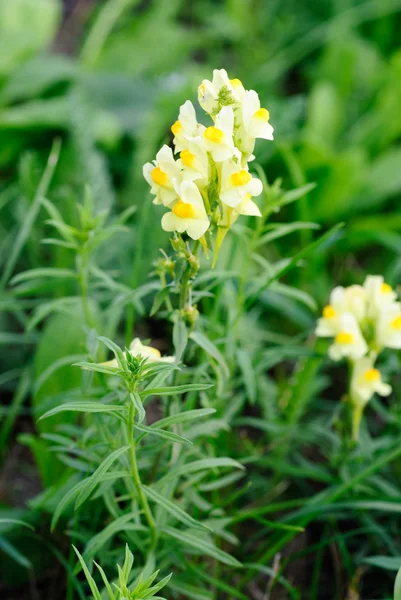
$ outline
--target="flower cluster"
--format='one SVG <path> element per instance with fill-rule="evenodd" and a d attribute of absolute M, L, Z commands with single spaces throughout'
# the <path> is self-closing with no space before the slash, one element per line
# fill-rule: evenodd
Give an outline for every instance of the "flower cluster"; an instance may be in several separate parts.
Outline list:
<path fill-rule="evenodd" d="M 329 356 L 336 361 L 346 357 L 349 361 L 352 369 L 350 388 L 350 401 L 362 410 L 375 392 L 383 396 L 390 395 L 391 387 L 382 381 L 381 373 L 375 366 L 375 362 L 380 352 L 385 348 L 401 349 L 401 303 L 397 301 L 397 293 L 379 276 L 368 276 L 362 286 L 337 287 L 332 290 L 329 304 L 323 310 L 323 316 L 317 321 L 316 336 L 333 338 L 333 342 L 329 348 Z"/>
<path fill-rule="evenodd" d="M 240 215 L 261 216 L 260 210 L 252 199 L 262 193 L 262 181 L 250 174 L 248 163 L 254 158 L 253 154 L 256 138 L 273 139 L 273 129 L 269 122 L 269 112 L 260 106 L 258 94 L 252 90 L 245 90 L 240 80 L 229 78 L 225 70 L 214 70 L 212 81 L 204 80 L 198 90 L 199 104 L 213 121 L 208 128 L 197 122 L 194 105 L 188 100 L 180 108 L 178 118 L 172 126 L 174 152 L 165 144 L 161 149 L 152 163 L 144 164 L 143 175 L 151 187 L 151 193 L 155 196 L 154 203 L 164 205 L 169 210 L 162 216 L 162 228 L 167 231 L 186 232 L 193 240 L 199 240 L 206 247 L 205 234 L 211 226 L 218 227 L 217 250 L 227 232 Z M 178 159 L 173 156 L 179 153 Z"/>

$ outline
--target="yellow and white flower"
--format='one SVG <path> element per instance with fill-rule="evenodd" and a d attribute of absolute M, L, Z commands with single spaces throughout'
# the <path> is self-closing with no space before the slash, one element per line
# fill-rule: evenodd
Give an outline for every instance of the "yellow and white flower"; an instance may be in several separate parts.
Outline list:
<path fill-rule="evenodd" d="M 150 346 L 143 345 L 139 338 L 134 338 L 129 347 L 129 352 L 132 356 L 137 357 L 141 357 L 145 358 L 150 362 L 175 362 L 175 356 L 166 356 L 162 357 L 160 351 L 154 347 Z M 114 368 L 118 368 L 118 363 L 116 359 L 112 359 L 112 360 L 100 363 L 105 366 Z M 123 354 L 126 356 L 126 353 Z"/>
<path fill-rule="evenodd" d="M 345 313 L 339 317 L 336 326 L 335 334 L 333 343 L 329 348 L 328 352 L 330 357 L 334 360 L 339 360 L 343 358 L 356 359 L 363 357 L 367 353 L 368 347 L 355 317 L 349 313 Z"/>
<path fill-rule="evenodd" d="M 205 187 L 209 182 L 210 167 L 208 154 L 204 146 L 202 138 L 197 137 L 187 141 L 187 148 L 180 152 L 180 158 L 178 162 L 182 169 L 182 179 L 195 181 L 199 187 Z"/>
<path fill-rule="evenodd" d="M 317 335 L 323 337 L 330 337 L 335 335 L 338 330 L 339 317 L 346 313 L 351 313 L 357 320 L 360 324 L 365 319 L 367 308 L 367 295 L 365 289 L 361 286 L 357 285 L 353 285 L 346 288 L 338 286 L 333 289 L 330 296 L 330 302 L 323 310 L 323 315 L 318 321 L 316 332 Z"/>
<path fill-rule="evenodd" d="M 234 123 L 234 115 L 231 107 L 226 106 L 222 108 L 220 112 L 216 117 L 215 125 L 206 128 L 203 133 L 203 138 L 206 150 L 210 153 L 215 162 L 221 162 L 232 157 L 234 153 L 233 131 Z"/>
<path fill-rule="evenodd" d="M 371 358 L 363 357 L 355 362 L 353 366 L 351 381 L 351 399 L 352 403 L 358 405 L 362 410 L 376 392 L 381 396 L 387 396 L 391 393 L 392 389 L 390 385 L 383 382 L 380 371 L 375 367 Z"/>
<path fill-rule="evenodd" d="M 242 123 L 237 135 L 238 139 L 238 146 L 243 153 L 251 155 L 255 145 L 255 138 L 261 138 L 268 140 L 273 140 L 273 134 L 274 130 L 269 121 L 270 116 L 268 110 L 260 106 L 260 102 L 258 94 L 253 90 L 247 90 L 244 94 L 242 102 Z"/>
<path fill-rule="evenodd" d="M 393 302 L 382 311 L 381 311 L 377 318 L 376 325 L 376 343 L 378 348 L 380 349 L 384 347 L 396 349 L 401 349 L 401 304 L 397 302 Z"/>
<path fill-rule="evenodd" d="M 143 168 L 143 173 L 144 177 L 151 187 L 151 193 L 155 195 L 154 204 L 162 204 L 166 206 L 170 205 L 176 200 L 177 196 L 174 186 L 174 180 L 180 180 L 181 174 L 180 165 L 174 159 L 172 151 L 167 145 L 164 145 L 157 154 L 153 163 L 146 163 Z"/>
<path fill-rule="evenodd" d="M 222 106 L 230 104 L 236 104 L 240 102 L 245 92 L 245 90 L 240 80 L 236 79 L 230 80 L 225 69 L 213 70 L 213 77 L 212 82 L 206 79 L 202 81 L 198 89 L 198 101 L 202 108 L 208 113 L 213 115 L 217 113 Z"/>
<path fill-rule="evenodd" d="M 179 117 L 172 126 L 171 130 L 174 136 L 173 142 L 175 147 L 175 152 L 180 152 L 188 147 L 188 139 L 201 135 L 204 131 L 205 127 L 197 122 L 195 109 L 192 103 L 188 99 L 180 108 Z"/>
<path fill-rule="evenodd" d="M 368 303 L 368 317 L 374 319 L 378 317 L 378 315 L 387 310 L 396 300 L 397 295 L 396 294 L 390 285 L 385 282 L 382 276 L 367 276 L 364 283 L 364 288 L 366 291 Z"/>
<path fill-rule="evenodd" d="M 241 167 L 240 156 L 237 150 L 235 154 L 235 160 L 227 160 L 222 163 L 221 177 L 220 198 L 223 203 L 232 208 L 238 207 L 242 200 L 246 200 L 244 206 L 249 206 L 249 196 L 252 197 L 258 196 L 262 193 L 263 185 L 260 179 L 252 177 L 248 170 Z"/>
<path fill-rule="evenodd" d="M 166 231 L 176 231 L 180 233 L 186 232 L 192 239 L 196 240 L 202 237 L 209 227 L 210 223 L 205 209 L 203 199 L 199 190 L 193 181 L 185 181 L 176 187 L 177 194 L 179 198 L 172 208 L 171 211 L 163 215 L 162 222 L 162 228 Z"/>

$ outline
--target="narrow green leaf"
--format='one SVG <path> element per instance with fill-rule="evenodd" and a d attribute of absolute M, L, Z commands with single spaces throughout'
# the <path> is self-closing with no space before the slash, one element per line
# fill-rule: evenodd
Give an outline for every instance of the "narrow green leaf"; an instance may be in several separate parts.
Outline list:
<path fill-rule="evenodd" d="M 189 337 L 210 356 L 215 359 L 222 369 L 224 373 L 227 378 L 229 377 L 229 370 L 226 362 L 222 354 L 212 342 L 204 335 L 198 332 L 192 332 Z"/>
<path fill-rule="evenodd" d="M 70 402 L 57 406 L 52 409 L 48 411 L 37 420 L 39 421 L 43 419 L 48 418 L 56 414 L 63 412 L 72 412 L 103 413 L 118 413 L 125 410 L 125 407 L 120 405 L 108 405 L 96 402 L 74 401 L 75 402 Z"/>
<path fill-rule="evenodd" d="M 146 528 L 142 525 L 138 523 L 129 523 L 134 520 L 137 514 L 132 512 L 130 512 L 119 517 L 90 539 L 85 548 L 83 555 L 86 561 L 90 560 L 95 554 L 99 552 L 106 542 L 117 533 L 121 531 L 140 531 L 147 532 Z"/>
<path fill-rule="evenodd" d="M 200 551 L 200 552 L 218 560 L 223 563 L 235 568 L 241 568 L 242 566 L 238 560 L 216 547 L 216 546 L 200 537 L 195 536 L 170 527 L 164 527 L 161 531 L 174 538 L 180 542 Z"/>
<path fill-rule="evenodd" d="M 146 413 L 142 403 L 141 398 L 138 393 L 135 392 L 130 394 L 130 399 L 134 406 L 138 416 L 138 424 L 141 424 L 144 420 L 146 416 Z"/>
<path fill-rule="evenodd" d="M 171 290 L 171 286 L 166 286 L 158 291 L 154 299 L 154 300 L 150 313 L 150 317 L 157 313 L 157 312 L 163 303 L 169 296 Z"/>
<path fill-rule="evenodd" d="M 151 395 L 165 396 L 169 396 L 177 394 L 182 394 L 191 391 L 202 391 L 213 387 L 213 384 L 205 384 L 200 383 L 196 384 L 185 384 L 177 386 L 164 387 L 147 389 L 139 393 L 141 397 L 145 397 Z"/>
<path fill-rule="evenodd" d="M 397 574 L 394 585 L 394 600 L 401 600 L 401 568 L 400 568 Z"/>
<path fill-rule="evenodd" d="M 147 486 L 143 485 L 142 487 L 147 497 L 159 505 L 163 508 L 170 514 L 178 520 L 189 527 L 194 527 L 198 529 L 207 530 L 211 531 L 209 528 L 193 518 L 189 515 L 181 508 L 174 502 L 169 500 L 160 494 L 155 490 Z"/>
<path fill-rule="evenodd" d="M 83 558 L 75 546 L 73 546 L 73 548 L 75 552 L 76 553 L 85 575 L 92 593 L 95 600 L 102 600 L 101 595 L 94 580 L 89 571 Z"/>
<path fill-rule="evenodd" d="M 178 319 L 174 324 L 173 329 L 173 345 L 174 345 L 176 361 L 179 363 L 180 362 L 186 348 L 188 341 L 188 333 L 186 325 L 182 319 Z"/>
<path fill-rule="evenodd" d="M 140 425 L 134 423 L 134 427 L 140 431 L 146 434 L 151 434 L 167 440 L 171 442 L 176 443 L 188 444 L 192 445 L 192 442 L 186 438 L 179 435 L 175 433 L 156 428 L 149 427 L 142 424 Z"/>
<path fill-rule="evenodd" d="M 86 482 L 85 486 L 81 490 L 76 501 L 75 506 L 75 510 L 79 508 L 85 501 L 90 495 L 97 485 L 101 480 L 102 475 L 104 475 L 114 462 L 125 452 L 129 449 L 128 445 L 114 451 L 113 453 L 106 457 L 106 458 L 96 470 L 93 474 Z"/>
<path fill-rule="evenodd" d="M 96 363 L 84 362 L 80 361 L 71 365 L 74 366 L 80 367 L 83 369 L 106 374 L 111 375 L 117 375 L 120 373 L 120 369 L 116 367 L 108 367 L 100 363 Z"/>
<path fill-rule="evenodd" d="M 25 568 L 31 568 L 32 566 L 30 561 L 12 544 L 6 539 L 2 536 L 0 536 L 0 549 L 17 563 L 21 566 Z"/>
<path fill-rule="evenodd" d="M 245 469 L 239 462 L 227 457 L 220 457 L 216 458 L 210 458 L 202 459 L 188 463 L 172 469 L 162 478 L 165 480 L 200 471 L 226 467 L 237 468 L 243 470 Z"/>
<path fill-rule="evenodd" d="M 71 269 L 53 268 L 37 268 L 22 272 L 13 277 L 9 284 L 14 285 L 24 281 L 28 281 L 32 279 L 43 278 L 76 278 L 77 276 L 75 272 Z"/>
<path fill-rule="evenodd" d="M 0 525 L 4 524 L 19 525 L 26 527 L 34 531 L 34 527 L 28 523 L 24 521 L 16 519 L 10 518 L 0 518 Z"/>
<path fill-rule="evenodd" d="M 217 409 L 211 408 L 204 408 L 202 409 L 196 409 L 189 411 L 184 412 L 161 419 L 153 423 L 150 427 L 159 429 L 173 425 L 187 422 L 191 420 L 198 419 L 202 417 L 210 415 L 215 413 Z"/>

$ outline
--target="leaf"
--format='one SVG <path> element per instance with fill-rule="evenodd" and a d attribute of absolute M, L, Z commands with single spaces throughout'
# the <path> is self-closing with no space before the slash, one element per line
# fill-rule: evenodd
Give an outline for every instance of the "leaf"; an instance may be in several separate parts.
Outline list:
<path fill-rule="evenodd" d="M 13 277 L 9 284 L 14 285 L 23 281 L 28 281 L 32 279 L 45 277 L 52 278 L 76 278 L 77 276 L 75 272 L 71 269 L 53 268 L 37 268 L 22 272 Z"/>
<path fill-rule="evenodd" d="M 95 600 L 102 600 L 101 595 L 94 580 L 91 575 L 89 571 L 83 558 L 75 546 L 73 546 L 73 548 L 78 557 L 80 563 L 84 572 L 85 576 L 87 580 L 93 596 Z"/>
<path fill-rule="evenodd" d="M 187 345 L 188 341 L 188 333 L 186 325 L 182 319 L 179 319 L 175 321 L 173 328 L 173 344 L 175 349 L 175 353 L 176 361 L 179 363 L 181 360 Z"/>
<path fill-rule="evenodd" d="M 24 521 L 16 519 L 10 518 L 0 518 L 0 525 L 5 524 L 20 525 L 28 528 L 34 531 L 34 527 L 28 523 Z"/>
<path fill-rule="evenodd" d="M 169 296 L 171 290 L 171 286 L 166 286 L 158 291 L 156 294 L 150 313 L 150 317 L 154 316 L 163 303 Z"/>
<path fill-rule="evenodd" d="M 166 387 L 146 389 L 138 394 L 143 398 L 150 395 L 167 396 L 178 394 L 182 394 L 191 391 L 202 391 L 213 387 L 213 384 L 204 384 L 200 383 L 196 384 L 185 384 L 177 386 Z"/>
<path fill-rule="evenodd" d="M 371 556 L 363 559 L 363 562 L 370 565 L 380 568 L 392 571 L 399 571 L 401 568 L 401 557 L 376 556 Z"/>
<path fill-rule="evenodd" d="M 143 490 L 148 498 L 156 503 L 163 508 L 170 514 L 185 525 L 199 529 L 204 530 L 210 530 L 210 528 L 206 526 L 199 522 L 189 515 L 175 503 L 169 500 L 160 494 L 154 489 L 144 485 L 142 485 Z"/>
<path fill-rule="evenodd" d="M 255 375 L 250 358 L 250 353 L 242 349 L 238 349 L 237 354 L 238 364 L 243 376 L 246 389 L 249 401 L 254 404 L 256 397 Z"/>
<path fill-rule="evenodd" d="M 99 336 L 98 339 L 100 341 L 108 347 L 113 353 L 120 367 L 120 369 L 125 362 L 125 359 L 123 351 L 112 341 L 109 339 L 103 336 Z"/>
<path fill-rule="evenodd" d="M 274 240 L 285 236 L 295 231 L 303 230 L 308 229 L 320 229 L 320 225 L 315 223 L 301 222 L 294 222 L 294 223 L 278 225 L 274 225 L 273 231 L 268 232 L 261 236 L 257 242 L 256 247 L 264 245 Z"/>
<path fill-rule="evenodd" d="M 31 568 L 32 566 L 30 561 L 22 554 L 20 552 L 17 548 L 2 536 L 0 536 L 0 550 L 1 550 L 21 566 L 27 568 Z"/>
<path fill-rule="evenodd" d="M 83 555 L 86 561 L 90 560 L 95 554 L 99 552 L 106 542 L 114 535 L 120 531 L 141 531 L 146 532 L 147 530 L 145 526 L 134 522 L 130 524 L 130 521 L 134 521 L 134 520 L 138 513 L 130 512 L 115 519 L 100 532 L 90 539 L 85 548 Z"/>
<path fill-rule="evenodd" d="M 48 411 L 37 420 L 39 421 L 49 417 L 62 412 L 72 412 L 103 413 L 118 413 L 125 410 L 125 407 L 120 405 L 108 405 L 96 402 L 77 401 L 73 401 L 62 404 Z"/>
<path fill-rule="evenodd" d="M 96 470 L 91 477 L 87 480 L 85 485 L 80 492 L 75 504 L 75 510 L 79 508 L 86 500 L 90 495 L 96 486 L 101 480 L 102 475 L 104 475 L 111 466 L 123 453 L 127 451 L 130 447 L 128 445 L 123 447 L 116 450 L 108 456 L 106 458 Z"/>
<path fill-rule="evenodd" d="M 25 244 L 31 232 L 31 230 L 39 212 L 42 196 L 46 195 L 49 186 L 53 177 L 54 172 L 57 165 L 60 152 L 61 144 L 60 139 L 56 139 L 53 143 L 44 172 L 40 181 L 32 203 L 23 221 L 22 227 L 19 231 L 13 244 L 11 252 L 3 271 L 2 284 L 5 285 L 12 273 L 21 251 Z"/>
<path fill-rule="evenodd" d="M 146 413 L 141 400 L 140 396 L 135 391 L 134 393 L 130 393 L 130 398 L 134 406 L 138 416 L 138 424 L 141 424 L 144 420 L 146 416 Z"/>
<path fill-rule="evenodd" d="M 211 543 L 199 537 L 195 537 L 194 535 L 169 527 L 164 527 L 161 531 L 174 538 L 180 542 L 200 551 L 203 554 L 205 554 L 225 564 L 235 568 L 241 568 L 242 566 L 238 560 L 221 550 Z"/>
<path fill-rule="evenodd" d="M 222 354 L 217 348 L 207 337 L 202 334 L 198 332 L 192 332 L 189 337 L 210 356 L 215 359 L 222 369 L 224 373 L 227 378 L 229 377 L 229 370 L 226 362 Z"/>
<path fill-rule="evenodd" d="M 163 479 L 166 480 L 188 474 L 204 470 L 226 467 L 236 468 L 244 470 L 244 467 L 239 462 L 227 457 L 219 457 L 217 458 L 211 458 L 201 459 L 172 469 L 165 475 Z"/>
<path fill-rule="evenodd" d="M 175 443 L 189 444 L 192 445 L 192 442 L 186 438 L 179 435 L 175 433 L 166 431 L 162 429 L 159 429 L 137 424 L 134 423 L 134 427 L 145 434 L 151 434 Z M 142 438 L 145 436 L 141 436 L 141 440 Z"/>
<path fill-rule="evenodd" d="M 394 585 L 394 600 L 401 600 L 401 568 L 400 568 L 397 574 Z"/>
<path fill-rule="evenodd" d="M 249 310 L 258 299 L 261 293 L 274 281 L 292 269 L 301 259 L 305 258 L 320 247 L 333 242 L 339 230 L 343 227 L 343 223 L 338 223 L 323 235 L 303 249 L 287 262 L 284 267 L 275 273 L 274 276 L 267 278 L 249 298 L 246 303 L 246 310 Z"/>
<path fill-rule="evenodd" d="M 108 367 L 100 363 L 92 363 L 84 361 L 80 361 L 71 365 L 74 366 L 80 367 L 83 369 L 106 374 L 111 375 L 117 375 L 122 372 L 119 368 L 113 367 Z"/>
<path fill-rule="evenodd" d="M 202 409 L 196 409 L 184 412 L 164 418 L 151 424 L 150 428 L 162 428 L 181 423 L 187 422 L 191 420 L 196 419 L 216 413 L 216 409 L 212 408 L 204 408 Z"/>

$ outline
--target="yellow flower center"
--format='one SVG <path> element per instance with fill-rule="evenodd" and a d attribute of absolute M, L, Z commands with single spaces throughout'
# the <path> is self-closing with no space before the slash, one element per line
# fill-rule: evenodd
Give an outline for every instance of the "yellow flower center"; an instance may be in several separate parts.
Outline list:
<path fill-rule="evenodd" d="M 363 379 L 367 382 L 374 382 L 379 380 L 380 378 L 380 374 L 379 370 L 375 368 L 371 368 L 364 372 L 363 377 Z"/>
<path fill-rule="evenodd" d="M 172 210 L 175 215 L 179 217 L 184 219 L 193 218 L 195 214 L 194 208 L 191 204 L 182 202 L 183 201 L 178 201 Z"/>
<path fill-rule="evenodd" d="M 239 87 L 242 86 L 242 82 L 239 79 L 235 78 L 230 80 L 230 84 L 235 88 L 235 87 Z"/>
<path fill-rule="evenodd" d="M 254 113 L 254 117 L 264 122 L 268 122 L 270 115 L 268 110 L 264 108 L 261 108 Z"/>
<path fill-rule="evenodd" d="M 184 150 L 180 153 L 180 157 L 182 161 L 182 162 L 185 166 L 192 167 L 193 163 L 195 159 L 195 155 L 193 154 L 188 150 Z"/>
<path fill-rule="evenodd" d="M 328 305 L 324 307 L 323 312 L 323 317 L 326 319 L 331 319 L 335 317 L 336 317 L 337 314 L 335 310 L 331 305 Z"/>
<path fill-rule="evenodd" d="M 175 137 L 176 136 L 183 130 L 183 127 L 180 121 L 178 120 L 177 119 L 173 125 L 172 124 L 171 131 Z"/>
<path fill-rule="evenodd" d="M 342 331 L 337 334 L 335 339 L 336 343 L 341 344 L 345 344 L 347 345 L 352 343 L 354 339 L 353 335 L 348 332 Z"/>
<path fill-rule="evenodd" d="M 401 315 L 396 316 L 391 322 L 391 328 L 397 330 L 401 330 Z"/>
<path fill-rule="evenodd" d="M 239 171 L 239 172 L 232 174 L 230 179 L 232 185 L 237 187 L 245 185 L 251 181 L 251 176 L 248 171 L 244 170 Z"/>
<path fill-rule="evenodd" d="M 392 288 L 389 284 L 385 283 L 382 283 L 381 286 L 381 292 L 384 294 L 388 294 L 392 292 Z"/>
<path fill-rule="evenodd" d="M 151 176 L 154 182 L 159 185 L 164 186 L 168 183 L 169 179 L 167 174 L 158 167 L 156 167 L 151 171 Z"/>
<path fill-rule="evenodd" d="M 224 136 L 224 132 L 221 130 L 213 126 L 211 126 L 206 129 L 204 133 L 204 137 L 208 140 L 215 143 L 220 143 L 222 140 Z"/>
<path fill-rule="evenodd" d="M 205 85 L 202 83 L 201 83 L 198 88 L 198 93 L 202 96 L 204 96 L 205 92 Z"/>

